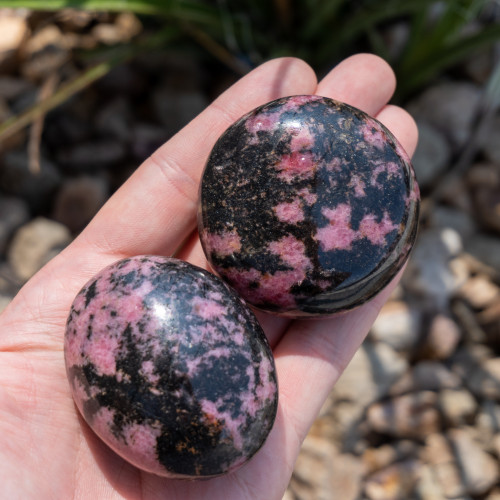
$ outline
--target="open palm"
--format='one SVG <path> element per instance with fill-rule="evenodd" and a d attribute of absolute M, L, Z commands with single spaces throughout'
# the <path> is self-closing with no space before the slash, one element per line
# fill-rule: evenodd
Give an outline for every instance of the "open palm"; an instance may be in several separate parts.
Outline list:
<path fill-rule="evenodd" d="M 144 163 L 111 199 L 76 240 L 29 281 L 0 317 L 0 490 L 4 499 L 156 499 L 281 499 L 290 478 L 301 443 L 336 380 L 362 341 L 394 283 L 372 301 L 353 311 L 329 320 L 297 321 L 258 314 L 274 352 L 280 385 L 280 401 L 276 423 L 265 445 L 249 463 L 235 473 L 207 481 L 170 480 L 140 471 L 127 463 L 100 442 L 79 416 L 72 399 L 64 368 L 63 339 L 66 319 L 73 298 L 87 280 L 103 267 L 120 258 L 141 254 L 175 255 L 202 267 L 207 266 L 195 230 L 198 182 L 208 154 L 219 135 L 235 120 L 258 105 L 286 95 L 315 93 L 347 102 L 378 118 L 396 135 L 409 154 L 415 149 L 417 133 L 414 122 L 401 108 L 386 105 L 394 90 L 395 82 L 391 69 L 378 57 L 358 54 L 338 65 L 319 83 L 310 67 L 298 59 L 277 59 L 264 64 L 240 80 Z"/>

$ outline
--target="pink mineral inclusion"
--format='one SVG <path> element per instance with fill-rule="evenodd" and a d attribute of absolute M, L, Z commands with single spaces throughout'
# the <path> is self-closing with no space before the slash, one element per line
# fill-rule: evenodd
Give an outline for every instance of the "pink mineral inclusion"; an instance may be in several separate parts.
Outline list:
<path fill-rule="evenodd" d="M 310 149 L 314 146 L 314 138 L 310 131 L 308 127 L 303 127 L 299 129 L 292 130 L 293 135 L 290 144 L 290 150 L 293 152 Z"/>
<path fill-rule="evenodd" d="M 208 249 L 222 257 L 228 256 L 241 251 L 241 240 L 239 235 L 234 231 L 227 231 L 220 234 L 214 234 L 204 231 L 202 237 Z"/>
<path fill-rule="evenodd" d="M 363 135 L 364 140 L 369 144 L 379 149 L 383 149 L 385 146 L 387 140 L 387 136 L 383 131 L 378 123 L 372 120 L 368 120 L 361 128 Z"/>
<path fill-rule="evenodd" d="M 304 243 L 293 236 L 286 236 L 279 240 L 270 242 L 268 246 L 270 252 L 279 256 L 281 260 L 291 267 L 298 269 L 305 273 L 305 270 L 311 267 L 310 259 L 305 254 L 305 247 Z"/>
<path fill-rule="evenodd" d="M 325 165 L 327 171 L 332 172 L 339 171 L 341 168 L 343 164 L 343 160 L 339 157 L 335 157 L 329 162 Z"/>
<path fill-rule="evenodd" d="M 287 202 L 277 205 L 274 209 L 276 215 L 281 222 L 293 224 L 304 221 L 304 214 L 302 209 L 302 205 L 300 199 L 295 199 L 294 201 L 287 203 Z"/>
<path fill-rule="evenodd" d="M 372 244 L 377 245 L 383 245 L 386 243 L 385 236 L 399 226 L 392 222 L 387 212 L 384 212 L 383 220 L 377 223 L 375 214 L 366 214 L 363 218 L 360 224 L 359 229 L 361 236 L 369 239 Z"/>
<path fill-rule="evenodd" d="M 211 300 L 199 297 L 195 297 L 192 301 L 192 307 L 193 313 L 197 315 L 205 320 L 212 320 L 222 316 L 227 313 L 226 308 L 219 303 Z"/>
<path fill-rule="evenodd" d="M 378 181 L 378 176 L 382 173 L 386 172 L 388 174 L 389 178 L 394 176 L 401 177 L 402 175 L 401 169 L 399 167 L 396 162 L 389 162 L 385 163 L 381 163 L 377 164 L 373 170 L 371 179 L 370 184 L 375 187 L 382 188 Z"/>
<path fill-rule="evenodd" d="M 298 96 L 293 96 L 289 98 L 283 107 L 284 111 L 292 111 L 297 110 L 301 106 L 305 104 L 319 100 L 323 99 L 321 96 L 313 95 L 296 95 Z"/>
<path fill-rule="evenodd" d="M 276 166 L 277 170 L 279 170 L 279 176 L 287 182 L 292 182 L 295 178 L 304 179 L 311 178 L 314 174 L 314 169 L 316 165 L 312 152 L 301 152 L 297 151 L 290 154 L 285 154 Z"/>
<path fill-rule="evenodd" d="M 308 188 L 303 188 L 297 192 L 298 196 L 299 196 L 304 200 L 307 205 L 313 205 L 317 200 L 317 194 L 313 193 L 310 192 Z"/>
<path fill-rule="evenodd" d="M 260 131 L 269 132 L 275 129 L 279 123 L 283 110 L 273 112 L 269 113 L 259 113 L 253 117 L 249 118 L 245 121 L 245 126 L 248 132 L 255 135 Z"/>
<path fill-rule="evenodd" d="M 353 242 L 356 238 L 356 232 L 352 230 L 350 222 L 351 218 L 351 207 L 347 204 L 339 204 L 337 207 L 332 209 L 324 207 L 322 213 L 330 222 L 328 226 L 318 229 L 316 238 L 320 243 L 324 251 L 337 250 L 350 250 Z"/>
<path fill-rule="evenodd" d="M 355 174 L 353 174 L 349 183 L 349 187 L 355 188 L 354 189 L 354 196 L 360 198 L 358 197 L 363 197 L 366 195 L 365 190 L 366 185 L 359 175 Z"/>

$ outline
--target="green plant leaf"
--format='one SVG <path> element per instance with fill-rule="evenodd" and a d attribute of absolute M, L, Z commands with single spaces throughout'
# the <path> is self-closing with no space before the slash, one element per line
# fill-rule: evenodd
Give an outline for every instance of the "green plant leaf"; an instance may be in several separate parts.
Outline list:
<path fill-rule="evenodd" d="M 205 2 L 193 0 L 81 0 L 45 0 L 42 2 L 39 0 L 0 0 L 0 7 L 21 8 L 26 8 L 32 10 L 55 11 L 67 8 L 71 8 L 98 11 L 116 12 L 123 11 L 131 11 L 138 14 L 170 16 L 175 18 L 205 23 L 218 23 L 218 10 Z"/>

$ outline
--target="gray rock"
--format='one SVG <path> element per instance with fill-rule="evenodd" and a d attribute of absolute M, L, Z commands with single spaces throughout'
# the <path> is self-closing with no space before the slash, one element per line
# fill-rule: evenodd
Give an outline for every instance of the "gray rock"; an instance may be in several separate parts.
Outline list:
<path fill-rule="evenodd" d="M 417 363 L 411 370 L 404 374 L 398 382 L 394 384 L 390 391 L 392 395 L 397 395 L 417 391 L 439 391 L 445 389 L 453 389 L 458 388 L 461 384 L 461 380 L 459 376 L 451 371 L 443 364 L 437 361 L 424 360 Z"/>
<path fill-rule="evenodd" d="M 70 234 L 67 228 L 61 224 L 41 217 L 38 217 L 17 230 L 8 251 L 8 259 L 10 264 L 18 276 L 23 280 L 27 280 L 54 256 L 59 251 L 65 247 L 71 240 Z"/>
<path fill-rule="evenodd" d="M 379 433 L 399 438 L 416 438 L 420 439 L 428 435 L 439 431 L 441 426 L 441 420 L 439 412 L 436 408 L 437 400 L 437 394 L 429 391 L 422 391 L 395 397 L 386 401 L 375 403 L 368 408 L 367 413 L 367 421 L 370 428 Z"/>
<path fill-rule="evenodd" d="M 408 362 L 388 345 L 384 343 L 373 343 L 366 340 L 356 353 L 336 384 L 333 390 L 333 397 L 338 401 L 352 401 L 362 408 L 366 407 L 375 401 L 386 396 L 389 392 L 390 388 L 408 369 Z"/>
<path fill-rule="evenodd" d="M 419 133 L 419 138 L 417 147 L 412 160 L 420 187 L 425 188 L 431 186 L 434 181 L 445 171 L 451 156 L 451 151 L 447 140 L 443 134 L 437 128 L 422 120 L 417 122 Z"/>
<path fill-rule="evenodd" d="M 14 231 L 23 224 L 29 220 L 29 209 L 26 203 L 23 199 L 12 197 L 0 197 L 0 254 L 4 253 L 10 238 Z"/>
<path fill-rule="evenodd" d="M 467 82 L 450 81 L 435 85 L 427 89 L 415 100 L 409 104 L 408 109 L 418 120 L 426 120 L 447 135 L 455 147 L 460 147 L 468 140 L 479 104 L 482 90 L 474 84 Z"/>
<path fill-rule="evenodd" d="M 390 345 L 395 351 L 407 351 L 413 348 L 417 343 L 420 337 L 421 317 L 421 311 L 405 302 L 401 301 L 390 301 L 384 305 L 373 325 L 370 333 L 371 339 L 384 342 Z"/>
<path fill-rule="evenodd" d="M 58 193 L 54 202 L 53 217 L 55 220 L 63 224 L 75 233 L 81 230 L 91 220 L 107 199 L 108 195 L 108 185 L 106 180 L 101 178 L 85 176 L 65 181 Z"/>
<path fill-rule="evenodd" d="M 473 394 L 480 398 L 486 398 L 500 401 L 500 357 L 496 357 L 485 361 L 476 367 L 474 371 L 467 377 L 466 382 Z"/>
<path fill-rule="evenodd" d="M 177 90 L 173 90 L 167 87 L 160 87 L 153 93 L 153 107 L 159 120 L 166 129 L 170 136 L 177 132 L 205 109 L 208 104 L 206 97 L 199 90 L 187 90 L 183 91 Z"/>
<path fill-rule="evenodd" d="M 480 405 L 476 417 L 474 427 L 477 431 L 484 448 L 490 450 L 494 445 L 494 437 L 500 433 L 500 404 L 491 400 L 484 400 Z"/>
<path fill-rule="evenodd" d="M 116 140 L 103 140 L 81 143 L 61 151 L 58 155 L 58 161 L 66 168 L 71 171 L 80 172 L 90 172 L 113 166 L 126 158 L 126 149 L 123 143 Z"/>
<path fill-rule="evenodd" d="M 120 141 L 129 141 L 131 134 L 131 130 L 133 123 L 133 119 L 130 107 L 130 105 L 124 97 L 117 97 L 105 105 L 97 114 L 95 120 L 96 129 L 100 134 L 118 139 Z"/>
<path fill-rule="evenodd" d="M 9 75 L 0 75 L 0 97 L 8 100 L 17 98 L 24 93 L 33 90 L 33 84 L 25 79 L 11 76 Z"/>
<path fill-rule="evenodd" d="M 454 266 L 452 258 L 458 255 L 462 247 L 460 235 L 451 229 L 431 229 L 421 233 L 416 244 L 403 277 L 403 284 L 410 291 L 426 298 L 439 309 L 446 308 L 450 298 L 460 286 L 464 283 L 468 276 L 464 272 L 468 271 L 462 266 Z"/>
<path fill-rule="evenodd" d="M 149 156 L 159 147 L 168 140 L 170 135 L 164 128 L 154 125 L 146 123 L 138 123 L 133 127 L 131 141 L 131 146 L 133 154 L 140 162 Z"/>
<path fill-rule="evenodd" d="M 487 159 L 495 164 L 500 164 L 500 143 L 499 139 L 500 133 L 500 116 L 496 116 L 491 122 L 481 137 L 481 149 Z"/>
<path fill-rule="evenodd" d="M 458 426 L 471 423 L 477 409 L 477 404 L 470 392 L 465 389 L 456 388 L 458 389 L 444 389 L 439 394 L 438 404 L 444 419 L 447 424 L 451 426 Z"/>
<path fill-rule="evenodd" d="M 429 215 L 429 221 L 432 227 L 440 228 L 442 229 L 449 228 L 457 232 L 461 236 L 462 241 L 466 241 L 470 237 L 477 231 L 477 225 L 469 212 L 448 206 L 441 205 L 437 205 Z"/>
<path fill-rule="evenodd" d="M 54 193 L 58 187 L 61 181 L 61 176 L 55 165 L 42 157 L 40 163 L 40 171 L 36 173 L 31 172 L 28 167 L 28 159 L 27 154 L 23 151 L 14 151 L 6 153 L 3 157 L 3 163 L 0 167 L 0 186 L 5 193 L 24 198 L 35 213 L 46 209 Z"/>
<path fill-rule="evenodd" d="M 499 479 L 499 475 L 498 464 L 496 460 L 482 449 L 473 438 L 471 432 L 466 428 L 450 429 L 447 435 L 451 442 L 457 458 L 462 474 L 463 481 L 467 492 L 471 495 L 483 495 L 495 485 Z"/>
<path fill-rule="evenodd" d="M 481 234 L 475 235 L 475 237 L 465 241 L 465 250 L 478 260 L 491 267 L 500 273 L 500 238 Z"/>

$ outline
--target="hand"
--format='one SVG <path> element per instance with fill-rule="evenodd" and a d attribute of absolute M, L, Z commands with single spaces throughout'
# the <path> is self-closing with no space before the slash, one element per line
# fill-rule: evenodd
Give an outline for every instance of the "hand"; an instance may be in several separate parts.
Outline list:
<path fill-rule="evenodd" d="M 310 67 L 297 59 L 277 59 L 262 65 L 235 84 L 143 164 L 108 202 L 75 241 L 30 280 L 0 317 L 0 488 L 5 498 L 40 499 L 167 499 L 171 500 L 208 499 L 261 499 L 280 500 L 288 484 L 302 441 L 337 379 L 364 338 L 396 280 L 372 301 L 353 311 L 329 320 L 295 321 L 259 313 L 259 318 L 274 351 L 280 386 L 280 402 L 276 423 L 265 445 L 247 465 L 232 474 L 207 481 L 170 480 L 142 472 L 125 462 L 99 440 L 80 417 L 73 403 L 64 367 L 63 340 L 66 318 L 73 299 L 84 283 L 103 267 L 121 258 L 139 254 L 176 255 L 199 266 L 207 265 L 194 228 L 199 178 L 208 154 L 219 135 L 235 120 L 258 105 L 282 96 L 315 93 L 349 103 L 378 118 L 396 135 L 408 153 L 413 154 L 418 130 L 409 115 L 400 108 L 386 105 L 395 88 L 394 75 L 386 63 L 372 55 L 356 55 L 339 64 L 319 83 Z"/>

